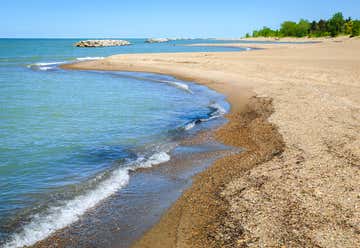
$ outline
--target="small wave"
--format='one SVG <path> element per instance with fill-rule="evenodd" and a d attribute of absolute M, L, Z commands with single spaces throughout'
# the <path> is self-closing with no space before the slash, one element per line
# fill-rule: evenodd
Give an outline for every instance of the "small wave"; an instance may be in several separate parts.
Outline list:
<path fill-rule="evenodd" d="M 184 128 L 185 130 L 189 130 L 196 126 L 196 125 L 201 123 L 202 121 L 202 119 L 198 119 L 194 120 L 186 124 L 185 124 Z"/>
<path fill-rule="evenodd" d="M 195 127 L 196 125 L 201 123 L 202 122 L 206 122 L 213 119 L 218 118 L 222 116 L 227 112 L 224 107 L 223 107 L 218 103 L 212 103 L 207 107 L 213 110 L 208 116 L 209 117 L 205 118 L 196 119 L 184 125 L 183 129 L 187 131 Z"/>
<path fill-rule="evenodd" d="M 138 158 L 136 162 L 135 161 L 135 166 L 132 167 L 131 170 L 135 170 L 138 168 L 149 168 L 153 166 L 153 165 L 157 165 L 169 161 L 171 157 L 170 156 L 168 153 L 164 152 L 160 152 L 154 154 L 148 158 L 142 157 Z"/>
<path fill-rule="evenodd" d="M 56 66 L 50 66 L 48 65 L 44 66 L 46 65 L 42 66 L 37 65 L 33 64 L 35 65 L 28 65 L 27 67 L 33 70 L 46 71 L 51 70 L 55 70 L 56 68 Z"/>
<path fill-rule="evenodd" d="M 29 66 L 39 66 L 37 67 L 46 66 L 57 65 L 61 64 L 65 64 L 67 62 L 65 61 L 62 61 L 58 62 L 44 62 L 36 63 Z"/>
<path fill-rule="evenodd" d="M 132 75 L 121 73 L 113 73 L 113 74 L 131 78 L 138 80 L 143 80 L 155 82 L 161 83 L 165 83 L 185 91 L 189 93 L 193 94 L 193 93 L 189 86 L 185 83 L 174 81 L 160 79 L 143 76 Z"/>
<path fill-rule="evenodd" d="M 82 61 L 97 60 L 104 59 L 104 57 L 78 57 L 80 58 L 76 58 L 76 61 Z"/>
<path fill-rule="evenodd" d="M 59 65 L 67 63 L 66 61 L 63 61 L 59 62 L 41 62 L 28 65 L 27 67 L 34 70 L 46 71 L 51 70 L 55 70 L 57 65 Z"/>
<path fill-rule="evenodd" d="M 66 61 L 48 62 L 41 62 L 28 65 L 26 66 L 34 70 L 46 71 L 51 70 L 55 70 L 59 64 L 60 65 L 75 62 L 87 61 L 94 60 L 104 59 L 104 57 L 79 57 L 74 60 Z"/>
<path fill-rule="evenodd" d="M 53 70 L 57 67 L 43 66 L 45 67 L 39 67 L 38 69 L 42 71 Z"/>
<path fill-rule="evenodd" d="M 225 108 L 218 103 L 213 103 L 209 105 L 209 108 L 213 109 L 214 111 L 212 114 L 212 116 L 221 116 L 225 114 L 227 113 L 225 112 L 227 112 Z"/>
<path fill-rule="evenodd" d="M 187 84 L 174 81 L 162 80 L 157 80 L 160 82 L 166 83 L 173 86 L 188 92 L 189 93 L 193 94 L 193 93 L 190 88 Z"/>
<path fill-rule="evenodd" d="M 193 121 L 191 122 L 186 124 L 184 127 L 185 130 L 189 130 L 193 128 L 196 124 L 195 121 Z"/>
<path fill-rule="evenodd" d="M 78 196 L 71 200 L 62 203 L 57 206 L 50 207 L 45 213 L 32 216 L 31 222 L 25 225 L 20 232 L 13 235 L 8 243 L 5 244 L 4 248 L 30 246 L 41 240 L 45 239 L 57 230 L 61 229 L 75 222 L 88 210 L 96 206 L 98 203 L 107 198 L 122 188 L 127 185 L 130 179 L 129 171 L 133 171 L 139 168 L 146 168 L 169 161 L 171 156 L 163 151 L 154 154 L 147 158 L 141 157 L 127 167 L 114 170 L 109 177 L 100 183 L 98 185 L 95 189 Z"/>
<path fill-rule="evenodd" d="M 212 114 L 211 112 L 208 118 L 204 118 L 199 120 L 203 122 L 211 120 L 215 118 L 218 118 L 222 116 L 227 112 L 223 106 L 222 106 L 218 103 L 213 103 L 208 106 L 208 107 L 213 110 Z"/>

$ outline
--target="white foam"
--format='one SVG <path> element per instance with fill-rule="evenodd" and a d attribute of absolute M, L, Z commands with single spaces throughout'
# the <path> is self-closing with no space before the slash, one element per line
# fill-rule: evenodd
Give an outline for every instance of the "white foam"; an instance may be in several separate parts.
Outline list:
<path fill-rule="evenodd" d="M 65 64 L 66 62 L 66 61 L 63 61 L 59 62 L 44 62 L 36 63 L 29 66 L 39 66 L 37 67 L 48 66 L 52 65 Z"/>
<path fill-rule="evenodd" d="M 165 83 L 178 88 L 187 92 L 193 94 L 193 93 L 188 85 L 185 83 L 174 81 L 158 79 L 145 77 L 139 76 L 129 76 L 129 77 L 140 80 L 152 81 L 153 82 Z"/>
<path fill-rule="evenodd" d="M 186 130 L 190 130 L 191 129 L 196 125 L 195 121 L 193 121 L 185 125 L 184 129 Z"/>
<path fill-rule="evenodd" d="M 215 110 L 214 115 L 223 115 L 227 112 L 224 107 L 223 107 L 218 103 L 213 103 L 209 105 L 209 107 L 215 109 L 216 111 Z"/>
<path fill-rule="evenodd" d="M 78 61 L 84 61 L 93 60 L 97 60 L 104 59 L 104 57 L 80 57 L 75 59 Z"/>
<path fill-rule="evenodd" d="M 137 168 L 149 168 L 153 166 L 154 165 L 156 165 L 169 161 L 171 157 L 165 152 L 154 153 L 150 158 L 146 159 L 143 157 L 139 158 L 136 162 L 136 166 L 130 169 L 134 170 Z"/>
<path fill-rule="evenodd" d="M 214 109 L 214 111 L 215 112 L 211 113 L 210 117 L 209 117 L 205 119 L 199 119 L 203 122 L 208 121 L 213 119 L 218 118 L 222 116 L 227 113 L 226 109 L 219 104 L 217 103 L 213 103 L 209 105 L 209 109 L 210 108 Z"/>
<path fill-rule="evenodd" d="M 55 67 L 45 66 L 43 67 L 39 67 L 38 69 L 42 71 L 45 71 L 55 69 Z"/>
<path fill-rule="evenodd" d="M 222 116 L 227 113 L 226 109 L 219 104 L 217 103 L 213 103 L 209 105 L 209 109 L 210 108 L 214 110 L 210 115 L 210 116 L 206 118 L 202 118 L 197 120 L 192 121 L 188 123 L 183 127 L 185 131 L 192 129 L 197 124 L 200 122 L 206 122 L 216 118 L 218 118 Z"/>
<path fill-rule="evenodd" d="M 41 62 L 33 64 L 27 65 L 27 67 L 36 70 L 45 71 L 52 70 L 56 69 L 56 65 L 65 64 L 66 62 L 67 61 L 62 61 L 60 62 Z"/>
<path fill-rule="evenodd" d="M 188 84 L 187 86 L 187 84 L 174 81 L 163 80 L 159 80 L 159 82 L 167 83 L 168 84 L 176 87 L 183 90 L 188 92 L 192 94 L 193 93 L 190 88 Z"/>
<path fill-rule="evenodd" d="M 128 184 L 130 178 L 129 171 L 138 168 L 147 168 L 170 160 L 170 156 L 165 152 L 160 152 L 154 154 L 147 159 L 145 157 L 138 160 L 133 164 L 125 168 L 120 168 L 112 172 L 109 178 L 100 183 L 95 189 L 66 202 L 49 208 L 46 213 L 34 215 L 30 223 L 24 226 L 20 232 L 13 235 L 8 243 L 5 244 L 4 248 L 8 248 L 29 246 L 33 245 L 37 242 L 46 238 L 56 231 L 69 225 L 77 221 L 86 211 L 95 206 L 100 202 L 113 194 Z"/>
<path fill-rule="evenodd" d="M 65 64 L 71 62 L 71 61 L 59 61 L 57 62 L 41 62 L 28 65 L 26 66 L 29 68 L 31 68 L 37 70 L 45 71 L 55 69 L 57 65 Z M 104 57 L 79 57 L 72 61 L 85 61 L 95 60 L 104 59 Z"/>

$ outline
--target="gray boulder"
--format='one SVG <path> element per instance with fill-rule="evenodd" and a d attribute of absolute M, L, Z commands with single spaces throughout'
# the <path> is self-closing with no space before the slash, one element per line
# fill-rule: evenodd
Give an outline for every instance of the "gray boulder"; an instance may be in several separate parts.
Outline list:
<path fill-rule="evenodd" d="M 167 38 L 151 38 L 147 40 L 146 39 L 146 43 L 159 43 L 167 42 L 171 41 Z"/>

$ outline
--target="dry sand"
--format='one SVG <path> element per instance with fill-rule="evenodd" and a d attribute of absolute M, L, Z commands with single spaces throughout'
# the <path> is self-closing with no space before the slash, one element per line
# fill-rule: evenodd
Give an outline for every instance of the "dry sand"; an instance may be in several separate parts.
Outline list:
<path fill-rule="evenodd" d="M 146 233 L 134 246 L 139 247 L 359 247 L 360 239 L 360 40 L 356 38 L 331 40 L 315 44 L 305 44 L 242 52 L 114 55 L 103 60 L 84 62 L 63 67 L 70 69 L 88 69 L 142 71 L 169 74 L 184 79 L 204 84 L 227 95 L 233 109 L 228 116 L 230 122 L 215 132 L 216 137 L 224 143 L 247 148 L 245 152 L 220 159 L 213 166 L 196 176 L 193 184 L 171 208 L 164 214 L 159 223 Z"/>
<path fill-rule="evenodd" d="M 263 43 L 265 44 L 257 43 L 246 42 L 243 42 L 239 43 L 207 43 L 189 44 L 184 46 L 195 46 L 208 47 L 206 46 L 213 47 L 224 47 L 243 48 L 263 49 L 270 49 L 289 48 L 294 48 L 298 47 L 302 45 L 309 45 L 305 43 L 304 44 L 290 43 Z M 320 43 L 321 42 L 316 42 L 318 43 Z M 315 42 L 311 42 L 314 43 L 316 43 Z"/>

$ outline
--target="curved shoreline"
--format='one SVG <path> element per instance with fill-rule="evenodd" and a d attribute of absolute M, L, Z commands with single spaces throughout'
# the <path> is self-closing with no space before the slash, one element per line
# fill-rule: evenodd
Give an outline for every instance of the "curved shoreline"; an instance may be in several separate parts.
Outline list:
<path fill-rule="evenodd" d="M 127 77 L 144 81 L 155 82 L 164 84 L 168 84 L 188 93 L 191 93 L 191 95 L 202 98 L 202 97 L 207 96 L 207 107 L 210 112 L 206 115 L 195 115 L 192 113 L 190 113 L 192 122 L 184 123 L 184 125 L 176 127 L 176 131 L 184 132 L 184 137 L 179 138 L 177 133 L 176 143 L 183 144 L 185 136 L 194 134 L 194 131 L 190 131 L 191 134 L 185 134 L 196 125 L 202 122 L 204 127 L 200 127 L 195 128 L 195 137 L 190 139 L 196 139 L 198 135 L 198 131 L 203 132 L 200 130 L 209 128 L 214 129 L 213 125 L 218 126 L 217 122 L 223 123 L 226 119 L 222 116 L 228 111 L 229 107 L 228 104 L 225 100 L 223 95 L 217 93 L 203 86 L 188 82 L 181 82 L 171 77 L 161 77 L 154 74 L 150 74 L 132 73 L 116 73 L 120 77 Z M 65 226 L 58 228 L 54 231 L 49 228 L 50 232 L 41 238 L 37 238 L 37 242 L 32 242 L 36 245 L 31 246 L 38 247 L 46 247 L 53 243 L 52 242 L 59 246 L 65 246 L 72 242 L 67 242 L 68 238 L 64 238 L 73 230 L 80 225 L 82 225 L 77 223 L 82 223 L 82 219 L 92 219 L 86 216 L 88 212 L 95 212 L 93 207 L 86 209 L 86 212 L 84 212 L 85 208 L 75 207 L 75 210 L 81 209 L 81 214 L 77 213 L 76 216 L 82 216 L 76 221 L 72 222 Z M 84 245 L 84 234 L 78 236 L 74 235 L 72 237 L 73 240 L 77 240 Z M 171 155 L 172 159 L 168 161 L 173 162 L 173 156 L 169 151 L 161 152 L 153 155 L 158 155 L 164 152 L 166 156 Z M 129 174 L 138 169 L 134 168 L 130 169 L 125 168 L 124 171 L 129 171 Z M 98 231 L 99 234 L 97 239 L 93 238 L 93 240 L 102 240 L 102 236 L 100 231 Z M 102 204 L 98 201 L 96 207 L 100 210 Z M 60 223 L 61 218 L 55 218 L 51 217 L 52 220 L 56 219 L 59 220 L 55 223 Z M 148 170 L 147 166 L 149 160 L 146 160 L 144 166 Z M 21 240 L 22 233 L 14 237 L 17 237 Z M 115 73 L 106 72 L 107 74 L 111 75 L 115 75 Z M 158 216 L 166 210 L 162 209 L 162 212 L 156 214 Z M 141 166 L 139 166 L 138 170 L 141 174 Z M 167 162 L 159 161 L 159 163 L 164 164 Z M 119 179 L 115 180 L 110 180 L 116 183 Z M 34 237 L 37 235 L 31 235 L 32 233 L 28 237 Z M 155 162 L 154 167 L 157 163 L 156 160 L 151 162 Z M 178 190 L 175 186 L 172 190 Z M 216 118 L 219 121 L 212 121 Z M 194 162 L 195 163 L 199 162 L 196 159 Z M 84 233 L 86 233 L 86 228 L 84 228 Z M 171 175 L 175 178 L 177 175 Z M 124 219 L 118 218 L 122 220 L 126 219 L 126 215 Z M 147 159 L 151 160 L 152 156 Z M 129 181 L 129 175 L 127 180 L 125 181 Z M 101 201 L 105 201 L 103 197 Z M 115 232 L 113 236 L 117 236 Z M 192 105 L 196 108 L 197 105 Z M 185 178 L 180 179 L 185 181 Z M 35 229 L 33 228 L 26 228 L 29 229 Z M 186 180 L 190 180 L 187 177 Z M 166 200 L 162 201 L 166 203 Z M 189 139 L 187 136 L 186 139 Z M 40 224 L 36 224 L 40 226 Z"/>
<path fill-rule="evenodd" d="M 358 198 L 360 175 L 356 172 L 360 164 L 359 138 L 360 128 L 358 124 L 360 117 L 359 87 L 360 45 L 359 38 L 319 43 L 295 45 L 278 49 L 259 50 L 246 52 L 115 55 L 102 60 L 62 66 L 67 69 L 114 70 L 136 71 L 166 74 L 205 85 L 227 96 L 232 108 L 228 118 L 230 122 L 215 132 L 216 138 L 228 145 L 246 147 L 247 151 L 241 154 L 229 156 L 219 160 L 209 168 L 195 177 L 193 185 L 163 216 L 160 221 L 137 242 L 133 247 L 236 247 L 265 245 L 270 246 L 312 247 L 317 246 L 334 247 L 338 245 L 345 247 L 354 247 L 360 240 L 358 233 L 360 216 L 352 213 L 360 203 Z"/>
<path fill-rule="evenodd" d="M 191 81 L 202 84 L 227 96 L 231 108 L 230 113 L 226 115 L 229 122 L 213 132 L 216 139 L 223 144 L 246 149 L 238 154 L 228 156 L 218 160 L 210 167 L 195 176 L 192 184 L 170 208 L 163 215 L 158 223 L 153 227 L 139 240 L 134 243 L 132 247 L 175 247 L 179 244 L 183 245 L 189 242 L 189 247 L 198 247 L 224 245 L 229 245 L 235 241 L 236 234 L 233 230 L 229 232 L 226 228 L 230 218 L 226 213 L 229 209 L 225 199 L 219 195 L 225 184 L 230 182 L 234 177 L 244 173 L 258 164 L 269 160 L 283 151 L 284 145 L 282 138 L 276 127 L 267 120 L 274 110 L 271 98 L 258 98 L 248 89 L 241 85 L 236 89 L 237 93 L 233 95 L 228 91 L 221 89 L 221 84 L 203 79 L 190 77 L 185 75 L 154 68 L 135 67 L 131 69 L 117 66 L 115 70 L 138 72 L 146 72 L 170 75 L 182 80 Z M 89 61 L 98 64 L 94 67 L 81 63 L 62 65 L 62 69 L 99 70 L 114 70 L 114 68 L 99 65 L 104 61 Z M 232 237 L 225 239 L 218 238 L 220 234 Z M 184 226 L 180 232 L 179 226 Z"/>
<path fill-rule="evenodd" d="M 153 77 L 157 75 L 153 75 L 141 74 L 131 74 L 127 75 L 123 74 L 122 77 L 128 77 L 144 81 L 155 82 L 165 84 L 169 84 L 180 89 L 181 90 L 196 96 L 201 97 L 207 96 L 208 102 L 212 103 L 207 106 L 210 112 L 206 115 L 192 115 L 193 121 L 194 122 L 193 126 L 189 127 L 187 126 L 191 123 L 185 123 L 185 125 L 176 127 L 177 128 L 171 131 L 179 131 L 184 132 L 183 137 L 179 138 L 178 136 L 176 139 L 176 143 L 182 143 L 184 138 L 190 134 L 185 134 L 196 125 L 202 122 L 206 123 L 214 118 L 218 118 L 221 123 L 225 121 L 223 115 L 228 111 L 228 105 L 223 96 L 214 92 L 207 88 L 202 86 L 198 86 L 192 83 L 180 82 L 172 79 L 174 78 Z M 46 247 L 53 242 L 60 246 L 66 246 L 67 242 L 62 242 L 60 237 L 65 233 L 71 233 L 71 231 L 67 232 L 67 230 L 74 230 L 74 221 L 65 226 L 60 227 L 55 231 L 51 231 L 50 235 L 46 235 L 46 237 L 41 239 L 38 238 L 36 244 L 31 246 L 38 247 Z M 144 168 L 154 167 L 158 164 L 162 164 L 167 163 L 167 158 L 170 154 L 170 150 L 165 151 L 161 150 L 161 152 L 154 154 L 145 160 L 144 161 L 144 166 L 138 165 L 131 168 L 126 167 L 124 170 L 128 174 L 132 173 L 136 170 L 140 171 Z M 89 208 L 83 209 L 80 203 L 81 208 L 78 206 L 73 208 L 77 211 L 79 208 L 81 213 L 76 213 L 76 216 L 85 216 L 89 209 L 93 209 L 93 207 Z M 210 125 L 212 129 L 215 121 L 211 121 L 212 124 L 206 124 L 204 128 L 209 128 Z M 120 181 L 118 177 L 116 180 L 110 180 L 115 184 Z M 61 218 L 54 218 L 50 218 L 53 220 L 57 219 L 56 224 L 60 222 Z M 103 197 L 110 198 L 108 194 L 105 194 Z M 21 240 L 22 232 L 17 237 Z M 165 154 L 165 162 L 163 159 L 164 156 L 160 154 Z M 81 222 L 81 217 L 76 222 Z M 102 240 L 101 235 L 99 235 L 99 240 Z M 126 181 L 129 181 L 129 175 L 128 175 Z M 96 205 L 99 207 L 99 200 Z M 163 161 L 158 161 L 159 158 Z M 105 200 L 102 197 L 101 201 Z M 82 241 L 81 237 L 78 239 Z M 195 107 L 198 105 L 192 105 Z M 193 129 L 199 129 L 198 127 Z M 195 131 L 197 135 L 198 131 Z M 156 158 L 153 157 L 155 154 Z M 220 124 L 215 124 L 217 126 Z M 15 243 L 10 243 L 13 245 Z M 159 213 L 156 214 L 159 216 Z M 147 79 L 146 77 L 150 77 Z M 124 183 L 127 185 L 128 183 Z M 40 224 L 36 224 L 40 226 Z M 47 229 L 51 230 L 50 228 Z"/>
<path fill-rule="evenodd" d="M 159 222 L 138 241 L 132 247 L 201 247 L 234 246 L 239 229 L 232 230 L 228 229 L 229 225 L 233 226 L 234 224 L 228 214 L 230 210 L 226 199 L 220 194 L 226 184 L 236 177 L 244 173 L 258 164 L 266 161 L 277 155 L 281 154 L 284 144 L 280 135 L 275 127 L 267 121 L 267 117 L 273 112 L 271 100 L 252 97 L 241 112 L 233 112 L 227 116 L 230 122 L 222 127 L 215 131 L 215 137 L 220 141 L 227 145 L 245 148 L 244 152 L 232 155 L 219 159 L 209 168 L 195 176 L 192 184 L 163 216 Z"/>

